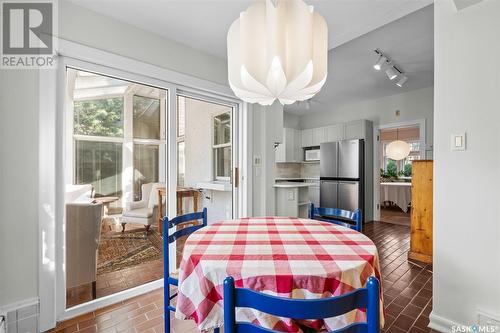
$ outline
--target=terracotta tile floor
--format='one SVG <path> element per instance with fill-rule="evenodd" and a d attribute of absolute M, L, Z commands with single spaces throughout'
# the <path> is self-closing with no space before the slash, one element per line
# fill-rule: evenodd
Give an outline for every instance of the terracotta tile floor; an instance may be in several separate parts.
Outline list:
<path fill-rule="evenodd" d="M 380 261 L 383 279 L 384 294 L 386 311 L 386 325 L 383 331 L 396 333 L 405 332 L 434 332 L 427 328 L 432 305 L 432 266 L 423 264 L 410 262 L 406 259 L 409 246 L 409 227 L 380 222 L 375 222 L 365 225 L 365 234 L 373 240 L 379 249 Z M 163 333 L 162 314 L 162 289 L 158 289 L 147 294 L 136 297 L 60 323 L 52 332 L 116 333 L 121 332 L 140 333 L 138 332 L 157 333 Z M 194 333 L 199 332 L 191 321 L 180 321 L 172 318 L 171 314 L 173 332 Z"/>

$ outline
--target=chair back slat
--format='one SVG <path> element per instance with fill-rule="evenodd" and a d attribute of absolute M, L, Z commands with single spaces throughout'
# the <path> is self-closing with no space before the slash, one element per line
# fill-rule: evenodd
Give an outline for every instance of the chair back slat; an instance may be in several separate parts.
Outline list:
<path fill-rule="evenodd" d="M 362 213 L 360 209 L 353 211 L 349 211 L 337 208 L 316 207 L 311 203 L 309 211 L 309 218 L 322 221 L 334 223 L 340 225 L 362 232 Z"/>
<path fill-rule="evenodd" d="M 380 318 L 379 281 L 374 277 L 369 277 L 365 288 L 361 288 L 341 296 L 311 300 L 283 298 L 259 293 L 252 290 L 234 287 L 234 281 L 233 277 L 227 277 L 224 282 L 224 333 L 270 333 L 275 331 L 257 326 L 248 322 L 236 322 L 234 310 L 238 307 L 251 308 L 275 316 L 296 319 L 321 319 L 333 317 L 347 313 L 355 309 L 366 309 L 367 317 L 367 322 L 363 323 L 357 322 L 333 332 L 340 333 L 380 333 Z"/>
<path fill-rule="evenodd" d="M 177 231 L 172 234 L 168 236 L 168 242 L 169 244 L 175 241 L 179 238 L 190 234 L 194 232 L 199 229 L 203 228 L 204 227 L 203 223 L 202 225 L 199 225 L 187 227 Z"/>
<path fill-rule="evenodd" d="M 237 288 L 235 291 L 235 307 L 251 307 L 258 304 L 258 310 L 275 316 L 292 318 L 297 319 L 320 319 L 338 316 L 358 308 L 366 308 L 367 302 L 367 289 L 358 289 L 347 294 L 336 297 L 317 299 L 313 300 L 307 299 L 291 299 L 273 296 L 253 291 L 254 290 Z"/>
<path fill-rule="evenodd" d="M 203 224 L 206 225 L 206 214 L 203 213 L 206 209 L 205 207 L 203 212 L 196 212 L 178 216 L 171 219 L 168 224 L 168 228 L 171 228 L 181 223 L 187 222 L 195 220 L 203 220 Z"/>
<path fill-rule="evenodd" d="M 232 333 L 274 333 L 277 332 L 272 330 L 253 324 L 254 323 L 240 322 L 236 328 Z M 327 333 L 363 333 L 367 332 L 367 323 L 354 323 L 339 330 L 331 331 Z"/>

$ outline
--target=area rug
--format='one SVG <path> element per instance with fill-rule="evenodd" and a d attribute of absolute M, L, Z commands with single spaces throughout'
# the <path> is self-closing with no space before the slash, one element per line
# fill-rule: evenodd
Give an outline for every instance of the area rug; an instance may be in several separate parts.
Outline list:
<path fill-rule="evenodd" d="M 150 229 L 146 238 L 145 229 L 141 228 L 123 232 L 109 232 L 102 235 L 99 243 L 97 273 L 99 275 L 134 267 L 141 264 L 162 258 L 162 239 L 160 235 L 155 229 Z"/>

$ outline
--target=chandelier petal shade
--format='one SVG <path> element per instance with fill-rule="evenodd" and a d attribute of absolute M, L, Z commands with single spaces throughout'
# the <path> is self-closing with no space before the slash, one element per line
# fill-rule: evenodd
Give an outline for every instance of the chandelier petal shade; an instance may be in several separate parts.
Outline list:
<path fill-rule="evenodd" d="M 396 161 L 401 160 L 405 158 L 409 155 L 410 151 L 410 146 L 407 142 L 400 140 L 396 140 L 391 142 L 386 146 L 386 155 L 391 159 Z"/>
<path fill-rule="evenodd" d="M 257 0 L 233 22 L 228 32 L 227 40 L 228 62 L 228 74 L 229 84 L 236 96 L 246 102 L 264 105 L 271 105 L 277 99 L 284 105 L 309 99 L 315 95 L 323 86 L 327 78 L 328 32 L 327 25 L 323 17 L 314 11 L 312 6 L 308 6 L 302 0 Z"/>

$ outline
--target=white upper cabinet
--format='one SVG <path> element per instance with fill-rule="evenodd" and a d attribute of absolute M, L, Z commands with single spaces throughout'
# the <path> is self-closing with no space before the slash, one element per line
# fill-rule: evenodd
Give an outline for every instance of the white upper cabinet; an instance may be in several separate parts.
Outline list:
<path fill-rule="evenodd" d="M 365 139 L 366 133 L 366 120 L 356 120 L 358 121 L 353 121 L 346 123 L 345 124 L 345 139 Z"/>
<path fill-rule="evenodd" d="M 308 147 L 313 146 L 313 129 L 305 129 L 301 131 L 301 146 L 304 147 Z"/>
<path fill-rule="evenodd" d="M 344 124 L 337 124 L 330 126 L 326 127 L 326 142 L 330 142 L 342 140 L 344 139 Z"/>
<path fill-rule="evenodd" d="M 312 131 L 312 137 L 313 135 L 312 142 L 312 146 L 319 146 L 321 143 L 326 142 L 326 132 L 325 127 L 322 127 L 318 128 L 314 128 Z"/>
<path fill-rule="evenodd" d="M 341 123 L 324 127 L 300 130 L 289 128 L 284 128 L 283 139 L 284 143 L 279 146 L 276 151 L 276 162 L 299 162 L 303 160 L 303 152 L 302 148 L 317 146 L 324 142 L 330 142 L 348 139 L 367 139 L 367 131 L 369 120 L 358 120 L 345 123 Z"/>

